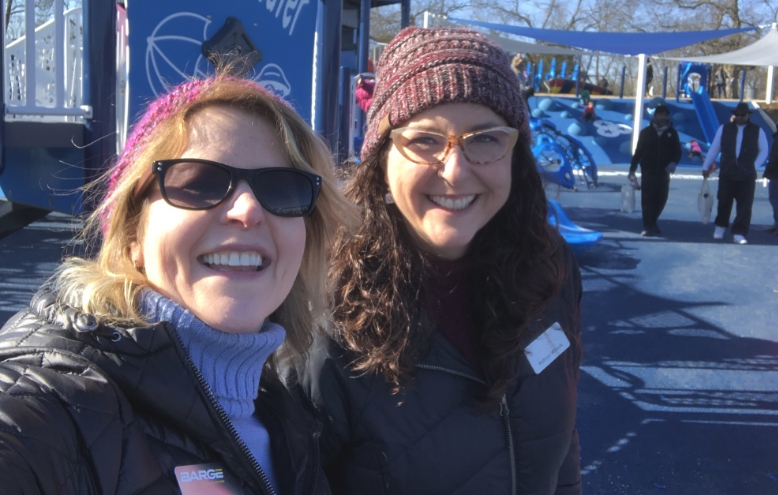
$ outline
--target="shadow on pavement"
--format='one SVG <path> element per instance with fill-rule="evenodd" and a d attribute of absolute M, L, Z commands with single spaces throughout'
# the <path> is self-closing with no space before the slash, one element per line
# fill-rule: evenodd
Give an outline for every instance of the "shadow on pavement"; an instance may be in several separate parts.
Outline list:
<path fill-rule="evenodd" d="M 638 279 L 653 275 L 648 267 L 639 267 L 638 238 L 625 241 L 613 238 L 578 255 L 584 283 L 584 308 L 582 334 L 585 349 L 579 391 L 578 426 L 581 438 L 584 492 L 601 495 L 662 493 L 724 495 L 740 493 L 754 495 L 778 493 L 778 461 L 775 454 L 778 446 L 778 342 L 737 336 L 698 317 L 699 309 L 732 307 L 725 300 L 689 301 L 658 296 L 638 289 Z M 634 221 L 600 211 L 596 217 L 580 209 L 569 209 L 582 224 L 585 217 L 615 233 Z M 661 227 L 685 240 L 672 239 L 676 242 L 699 242 L 704 227 L 687 222 L 668 222 Z"/>
<path fill-rule="evenodd" d="M 570 219 L 579 226 L 602 232 L 607 237 L 607 233 L 633 233 L 637 236 L 643 228 L 639 213 L 629 216 L 616 210 L 607 210 L 595 208 L 575 207 L 565 207 L 565 211 Z M 637 237 L 630 241 L 657 242 L 702 243 L 721 244 L 732 244 L 732 235 L 728 230 L 723 240 L 716 240 L 712 237 L 715 226 L 711 223 L 704 225 L 698 221 L 683 221 L 659 218 L 659 224 L 662 234 L 656 237 Z M 778 246 L 778 236 L 765 231 L 765 226 L 753 225 L 747 237 L 749 245 L 763 245 Z"/>
<path fill-rule="evenodd" d="M 67 215 L 51 214 L 0 240 L 0 327 L 17 312 L 26 308 L 34 294 L 59 265 L 64 254 L 78 252 L 78 246 L 72 240 L 81 224 Z"/>

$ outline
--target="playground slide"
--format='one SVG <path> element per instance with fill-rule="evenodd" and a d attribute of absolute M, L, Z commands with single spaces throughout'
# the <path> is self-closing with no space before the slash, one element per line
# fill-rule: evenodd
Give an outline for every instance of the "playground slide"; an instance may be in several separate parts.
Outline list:
<path fill-rule="evenodd" d="M 598 243 L 603 237 L 602 233 L 583 228 L 576 225 L 568 218 L 561 206 L 557 201 L 548 199 L 548 223 L 553 226 L 557 227 L 559 231 L 570 246 L 573 251 L 577 253 Z"/>
<path fill-rule="evenodd" d="M 708 93 L 704 87 L 700 87 L 696 92 L 690 92 L 694 108 L 695 108 L 706 140 L 708 145 L 711 144 L 720 125 Z"/>

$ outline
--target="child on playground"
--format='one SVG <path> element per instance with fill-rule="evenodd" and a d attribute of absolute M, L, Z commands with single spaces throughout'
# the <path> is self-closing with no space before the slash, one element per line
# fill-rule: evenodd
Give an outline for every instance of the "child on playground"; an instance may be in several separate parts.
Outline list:
<path fill-rule="evenodd" d="M 583 111 L 582 117 L 581 117 L 584 122 L 590 122 L 594 120 L 596 116 L 595 113 L 594 101 L 589 100 L 586 105 L 585 109 Z"/>
<path fill-rule="evenodd" d="M 699 144 L 696 140 L 691 140 L 689 144 L 689 151 L 688 158 L 693 159 L 695 156 L 703 160 L 702 154 L 702 150 Z"/>
<path fill-rule="evenodd" d="M 367 113 L 373 101 L 373 93 L 375 82 L 374 74 L 375 70 L 374 62 L 368 57 L 367 66 L 368 72 L 363 74 L 359 74 L 356 79 L 355 99 L 362 110 Z"/>
<path fill-rule="evenodd" d="M 591 95 L 589 90 L 583 89 L 580 93 L 579 98 L 580 96 L 580 102 L 582 105 L 586 105 L 591 102 L 590 101 Z"/>

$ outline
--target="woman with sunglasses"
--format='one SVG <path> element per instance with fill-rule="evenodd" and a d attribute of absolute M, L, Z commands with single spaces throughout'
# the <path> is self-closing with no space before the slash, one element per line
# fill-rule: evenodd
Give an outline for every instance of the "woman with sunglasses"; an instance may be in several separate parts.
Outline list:
<path fill-rule="evenodd" d="M 575 426 L 578 375 L 581 356 L 580 327 L 581 279 L 576 263 L 562 237 L 547 224 L 547 202 L 531 150 L 526 108 L 509 61 L 501 49 L 474 31 L 445 28 L 432 29 L 406 28 L 387 46 L 378 65 L 376 86 L 360 163 L 350 170 L 345 194 L 362 209 L 362 224 L 355 233 L 336 238 L 331 273 L 335 287 L 334 338 L 314 354 L 301 382 L 323 418 L 322 463 L 334 494 L 576 494 L 581 492 L 578 438 Z"/>
<path fill-rule="evenodd" d="M 326 311 L 326 250 L 335 228 L 352 213 L 333 182 L 329 149 L 291 108 L 252 82 L 219 75 L 183 84 L 153 102 L 134 129 L 119 160 L 103 181 L 108 191 L 88 221 L 83 239 L 97 248 L 94 258 L 68 258 L 27 309 L 13 318 L 0 330 L 0 476 L 3 493 L 212 493 L 297 494 L 330 493 L 319 467 L 317 440 L 320 428 L 279 382 L 277 371 L 282 361 L 297 363 L 307 355 L 314 329 Z"/>

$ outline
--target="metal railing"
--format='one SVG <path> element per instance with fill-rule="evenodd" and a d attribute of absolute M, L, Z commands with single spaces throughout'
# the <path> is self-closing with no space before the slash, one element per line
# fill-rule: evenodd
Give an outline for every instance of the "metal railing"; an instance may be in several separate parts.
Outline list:
<path fill-rule="evenodd" d="M 369 48 L 370 57 L 376 65 L 380 57 L 387 45 L 387 43 L 380 43 L 370 39 Z"/>
<path fill-rule="evenodd" d="M 25 35 L 5 45 L 5 96 L 6 120 L 69 121 L 90 118 L 92 113 L 91 106 L 83 104 L 83 31 L 82 8 L 75 8 L 63 13 L 63 0 L 55 0 L 53 19 L 35 28 L 35 0 L 25 0 Z"/>

